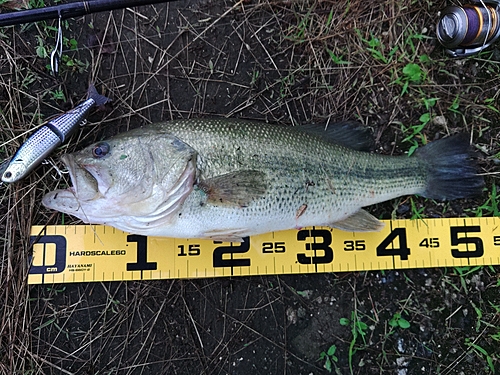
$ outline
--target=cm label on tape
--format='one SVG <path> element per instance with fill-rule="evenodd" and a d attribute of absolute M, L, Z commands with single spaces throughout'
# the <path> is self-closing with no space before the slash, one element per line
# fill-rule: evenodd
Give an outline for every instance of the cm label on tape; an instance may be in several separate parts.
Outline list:
<path fill-rule="evenodd" d="M 279 232 L 244 238 L 241 243 L 225 243 L 206 240 L 148 237 L 124 233 L 111 227 L 86 225 L 60 226 L 36 227 L 32 229 L 33 254 L 28 282 L 35 284 L 39 283 L 180 278 L 263 275 L 268 274 L 289 274 L 387 269 L 500 264 L 500 218 L 453 218 L 447 219 L 404 220 L 386 221 L 386 226 L 381 232 L 359 233 L 345 232 L 329 228 L 317 227 Z"/>

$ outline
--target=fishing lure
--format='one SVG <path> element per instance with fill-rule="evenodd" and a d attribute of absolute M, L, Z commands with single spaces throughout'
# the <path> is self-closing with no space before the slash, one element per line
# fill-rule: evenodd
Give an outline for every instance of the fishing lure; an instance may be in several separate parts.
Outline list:
<path fill-rule="evenodd" d="M 2 175 L 2 181 L 8 183 L 16 182 L 27 176 L 33 170 L 60 145 L 65 143 L 70 136 L 75 132 L 78 127 L 84 124 L 91 109 L 95 106 L 100 106 L 106 104 L 110 99 L 99 94 L 92 84 L 89 88 L 87 99 L 82 103 L 73 109 L 53 119 L 43 126 L 30 136 L 26 142 L 21 146 L 13 157 Z"/>

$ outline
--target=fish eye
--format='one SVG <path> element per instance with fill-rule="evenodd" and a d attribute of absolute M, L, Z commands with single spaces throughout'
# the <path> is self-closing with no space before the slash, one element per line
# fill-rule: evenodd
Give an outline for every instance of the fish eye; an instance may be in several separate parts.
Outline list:
<path fill-rule="evenodd" d="M 101 143 L 97 143 L 92 149 L 92 155 L 96 158 L 101 158 L 108 154 L 110 149 L 110 147 L 108 143 L 104 142 L 99 142 Z"/>

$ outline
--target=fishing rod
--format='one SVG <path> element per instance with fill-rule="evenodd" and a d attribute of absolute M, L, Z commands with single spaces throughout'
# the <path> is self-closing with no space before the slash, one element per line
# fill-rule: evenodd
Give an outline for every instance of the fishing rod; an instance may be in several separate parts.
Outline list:
<path fill-rule="evenodd" d="M 50 56 L 50 64 L 53 74 L 57 76 L 59 69 L 59 64 L 62 54 L 62 48 L 63 42 L 61 21 L 64 19 L 77 17 L 93 13 L 153 4 L 169 2 L 174 0 L 95 0 L 91 1 L 82 1 L 40 8 L 4 13 L 0 14 L 0 27 L 10 26 L 41 21 L 45 20 L 58 19 L 58 28 L 55 47 Z"/>
<path fill-rule="evenodd" d="M 0 14 L 0 27 L 16 25 L 54 19 L 64 19 L 77 17 L 93 13 L 146 5 L 169 2 L 174 0 L 95 0 L 91 1 L 82 1 L 40 8 L 4 13 Z"/>

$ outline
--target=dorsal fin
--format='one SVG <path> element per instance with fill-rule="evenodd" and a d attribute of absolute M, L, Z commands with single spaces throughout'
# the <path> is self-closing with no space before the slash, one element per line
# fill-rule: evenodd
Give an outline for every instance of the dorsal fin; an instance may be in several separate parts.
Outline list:
<path fill-rule="evenodd" d="M 352 149 L 359 151 L 371 151 L 375 143 L 369 128 L 356 121 L 342 121 L 329 124 L 325 130 L 325 126 L 317 124 L 312 124 L 293 127 L 293 129 L 315 135 L 330 142 Z"/>

